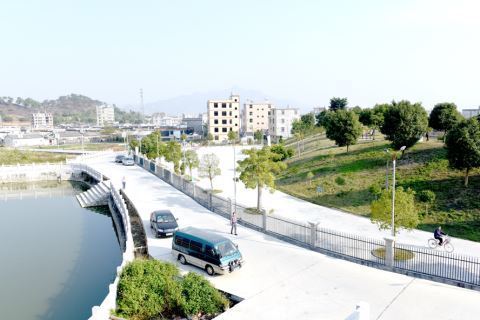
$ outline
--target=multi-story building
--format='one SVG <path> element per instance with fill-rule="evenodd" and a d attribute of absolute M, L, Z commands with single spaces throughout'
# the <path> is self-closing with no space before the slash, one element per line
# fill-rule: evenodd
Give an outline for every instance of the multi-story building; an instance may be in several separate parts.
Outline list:
<path fill-rule="evenodd" d="M 114 124 L 115 119 L 114 116 L 114 108 L 112 105 L 108 105 L 104 104 L 96 107 L 97 119 L 97 126 L 102 126 L 110 125 Z"/>
<path fill-rule="evenodd" d="M 292 136 L 291 131 L 292 127 L 292 123 L 296 120 L 300 119 L 300 115 L 297 108 L 275 108 L 270 110 L 269 125 L 269 133 L 271 137 L 272 141 L 278 141 L 281 137 L 284 139 L 290 138 Z"/>
<path fill-rule="evenodd" d="M 32 116 L 32 129 L 49 129 L 53 128 L 53 117 L 51 113 L 33 113 Z"/>
<path fill-rule="evenodd" d="M 203 114 L 199 114 L 197 117 L 193 117 L 189 116 L 189 117 L 184 116 L 182 120 L 182 124 L 189 128 L 192 128 L 194 133 L 199 134 L 197 135 L 203 136 L 204 130 L 202 115 Z"/>
<path fill-rule="evenodd" d="M 207 104 L 208 112 L 208 131 L 213 137 L 214 141 L 219 142 L 228 140 L 228 131 L 240 132 L 240 99 L 239 95 L 231 95 L 230 99 L 220 100 L 208 100 Z"/>
<path fill-rule="evenodd" d="M 182 122 L 182 117 L 178 116 L 169 116 L 164 113 L 165 112 L 159 112 L 161 113 L 156 113 L 152 115 L 152 124 L 156 126 L 165 127 L 170 127 L 179 126 Z"/>
<path fill-rule="evenodd" d="M 463 109 L 462 111 L 462 115 L 466 118 L 476 117 L 476 116 L 480 115 L 480 107 L 477 109 Z"/>
<path fill-rule="evenodd" d="M 268 101 L 258 103 L 250 101 L 245 103 L 242 112 L 242 130 L 244 134 L 252 134 L 259 130 L 263 132 L 267 131 L 269 128 L 269 118 L 271 111 L 274 107 L 272 103 Z"/>

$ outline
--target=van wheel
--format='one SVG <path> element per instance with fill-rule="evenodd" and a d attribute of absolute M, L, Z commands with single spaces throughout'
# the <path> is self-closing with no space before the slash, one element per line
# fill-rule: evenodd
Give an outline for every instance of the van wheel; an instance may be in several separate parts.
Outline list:
<path fill-rule="evenodd" d="M 214 271 L 213 267 L 209 265 L 206 265 L 205 269 L 208 275 L 213 276 L 215 272 Z"/>
<path fill-rule="evenodd" d="M 178 259 L 180 262 L 180 263 L 184 265 L 188 263 L 187 262 L 184 256 L 183 255 L 179 255 L 178 258 Z"/>

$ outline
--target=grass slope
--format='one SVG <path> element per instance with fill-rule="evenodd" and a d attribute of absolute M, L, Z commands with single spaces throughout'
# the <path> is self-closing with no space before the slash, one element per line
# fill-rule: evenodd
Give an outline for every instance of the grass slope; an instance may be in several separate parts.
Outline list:
<path fill-rule="evenodd" d="M 22 151 L 14 149 L 7 149 L 2 147 L 0 150 L 0 165 L 10 165 L 23 164 L 42 163 L 51 162 L 49 163 L 60 162 L 64 162 L 66 159 L 66 157 L 72 157 L 72 155 L 58 154 L 50 153 L 46 152 L 42 152 Z"/>
<path fill-rule="evenodd" d="M 358 145 L 352 146 L 348 154 L 345 148 L 336 147 L 333 142 L 318 134 L 305 140 L 304 152 L 287 161 L 289 168 L 277 179 L 277 189 L 292 195 L 317 204 L 341 209 L 349 212 L 369 217 L 370 213 L 370 204 L 376 197 L 370 191 L 371 186 L 385 187 L 385 180 L 387 155 L 382 151 L 390 145 L 381 138 L 375 141 L 360 141 Z M 417 194 L 423 190 L 432 190 L 437 197 L 433 206 L 429 207 L 427 215 L 425 205 L 416 201 L 421 222 L 417 228 L 431 232 L 439 224 L 451 235 L 480 242 L 480 170 L 476 169 L 472 171 L 468 188 L 463 187 L 463 172 L 449 168 L 443 142 L 432 141 L 419 143 L 409 150 L 405 154 L 397 163 L 397 186 L 412 188 Z M 307 178 L 308 172 L 312 172 L 315 176 L 310 183 Z M 297 142 L 286 142 L 297 151 Z M 316 186 L 322 186 L 323 192 L 316 194 Z M 391 163 L 389 182 L 391 183 Z"/>

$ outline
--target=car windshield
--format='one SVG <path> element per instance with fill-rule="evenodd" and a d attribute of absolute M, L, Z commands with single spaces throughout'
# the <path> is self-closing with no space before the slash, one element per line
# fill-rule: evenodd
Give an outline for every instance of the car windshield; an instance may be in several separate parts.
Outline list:
<path fill-rule="evenodd" d="M 164 214 L 162 215 L 157 215 L 157 222 L 163 223 L 170 222 L 174 222 L 175 220 L 175 218 L 170 214 Z"/>
<path fill-rule="evenodd" d="M 220 255 L 222 257 L 226 257 L 231 255 L 235 253 L 237 250 L 236 246 L 230 241 L 226 241 L 217 245 L 215 248 Z"/>
<path fill-rule="evenodd" d="M 128 161 L 132 160 L 130 161 L 133 161 L 133 158 L 127 157 L 125 157 L 124 160 Z"/>

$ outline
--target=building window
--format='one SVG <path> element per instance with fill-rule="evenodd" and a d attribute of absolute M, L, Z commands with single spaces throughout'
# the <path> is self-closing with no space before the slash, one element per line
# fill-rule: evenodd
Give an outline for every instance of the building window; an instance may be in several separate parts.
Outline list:
<path fill-rule="evenodd" d="M 217 136 L 214 136 L 215 141 L 216 140 L 219 140 L 219 136 L 215 135 Z"/>
<path fill-rule="evenodd" d="M 281 119 L 281 122 L 282 124 L 285 123 L 285 119 Z"/>
<path fill-rule="evenodd" d="M 222 111 L 222 116 L 227 116 L 227 112 L 226 111 Z"/>
<path fill-rule="evenodd" d="M 235 107 L 234 110 L 237 110 L 237 107 Z"/>
<path fill-rule="evenodd" d="M 226 108 L 226 103 L 222 103 L 222 108 Z"/>
<path fill-rule="evenodd" d="M 253 119 L 249 119 L 249 122 L 252 123 L 253 123 Z"/>
<path fill-rule="evenodd" d="M 285 132 L 285 128 L 283 127 L 281 127 L 281 132 Z"/>
<path fill-rule="evenodd" d="M 227 120 L 225 118 L 223 121 L 222 119 L 222 124 L 227 124 Z"/>
<path fill-rule="evenodd" d="M 214 116 L 218 116 L 218 111 L 214 111 Z"/>
<path fill-rule="evenodd" d="M 227 128 L 222 128 L 222 132 L 227 132 Z"/>
<path fill-rule="evenodd" d="M 237 115 L 235 115 L 235 118 L 237 118 Z"/>
<path fill-rule="evenodd" d="M 230 111 L 229 114 L 229 116 L 232 116 L 232 111 Z"/>
<path fill-rule="evenodd" d="M 214 122 L 214 124 L 218 124 L 218 119 L 215 119 Z"/>
<path fill-rule="evenodd" d="M 235 126 L 239 126 L 236 124 L 235 122 Z"/>
<path fill-rule="evenodd" d="M 253 112 L 249 112 L 249 115 L 252 116 L 253 114 Z"/>
<path fill-rule="evenodd" d="M 214 130 L 214 132 L 218 132 L 218 127 L 215 127 Z"/>
<path fill-rule="evenodd" d="M 285 113 L 285 111 L 283 109 L 281 113 L 283 116 Z"/>
<path fill-rule="evenodd" d="M 232 127 L 231 129 L 230 127 L 230 131 L 233 131 Z"/>
<path fill-rule="evenodd" d="M 232 124 L 232 120 L 230 118 L 229 123 Z"/>
<path fill-rule="evenodd" d="M 215 103 L 213 104 L 214 108 L 218 108 L 218 103 Z"/>
<path fill-rule="evenodd" d="M 231 108 L 232 106 L 231 102 L 230 104 L 229 102 L 228 107 Z"/>

